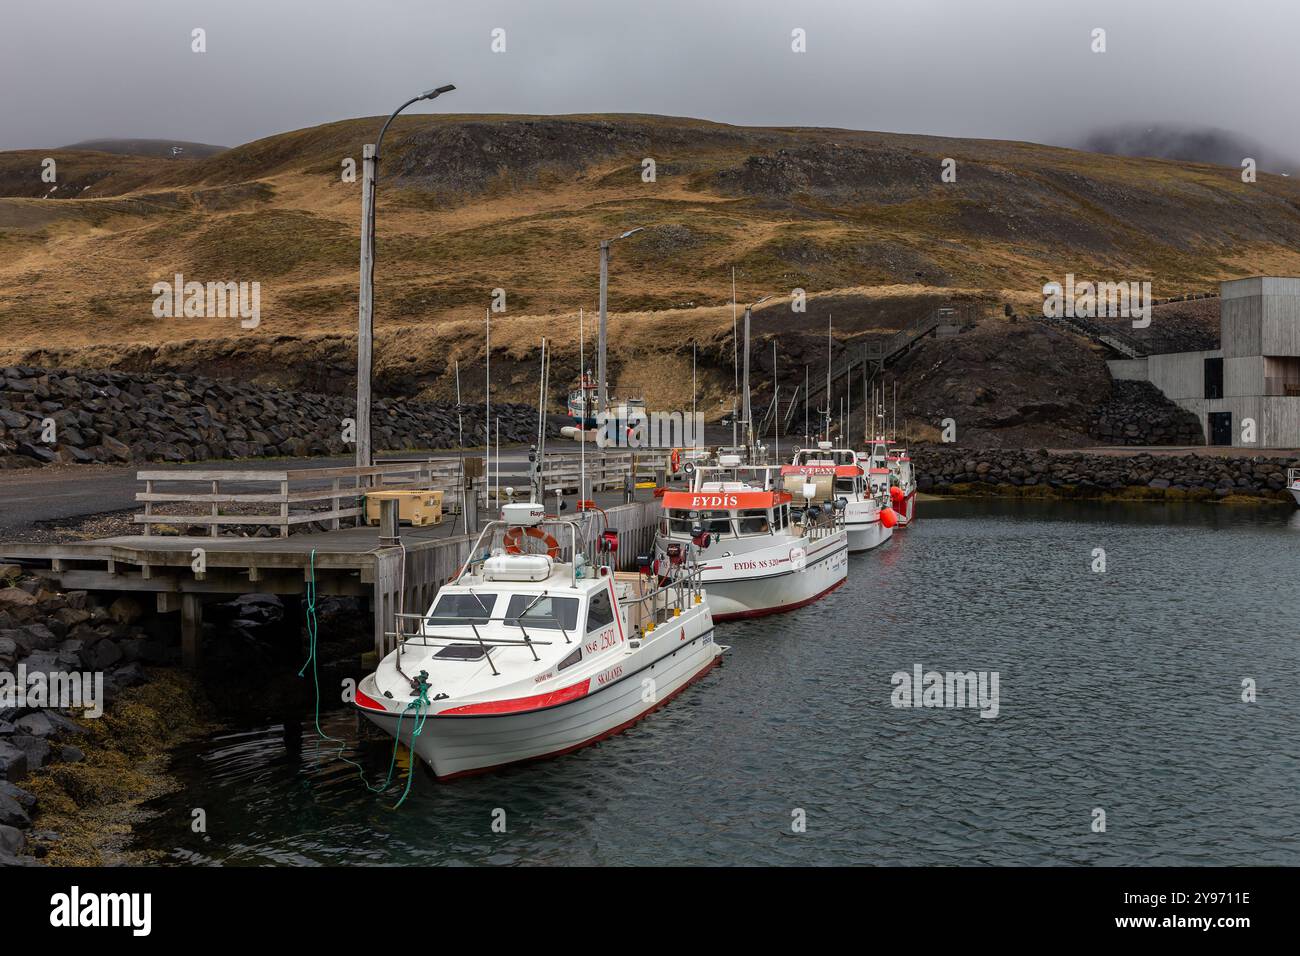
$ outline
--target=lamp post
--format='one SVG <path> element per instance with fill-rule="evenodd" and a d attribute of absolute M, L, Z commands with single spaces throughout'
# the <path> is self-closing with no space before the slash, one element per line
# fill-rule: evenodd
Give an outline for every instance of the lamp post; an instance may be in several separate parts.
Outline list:
<path fill-rule="evenodd" d="M 744 312 L 743 325 L 744 345 L 742 383 L 742 394 L 747 453 L 752 459 L 752 450 L 754 446 L 754 439 L 749 380 L 750 364 L 750 331 L 752 310 L 773 296 L 769 294 L 764 296 L 747 306 Z"/>
<path fill-rule="evenodd" d="M 629 237 L 646 227 L 637 227 L 611 239 L 600 240 L 599 321 L 598 350 L 598 412 L 607 412 L 608 402 L 606 379 L 607 329 L 607 296 L 609 251 L 612 243 Z"/>
<path fill-rule="evenodd" d="M 373 284 L 375 253 L 375 193 L 379 155 L 385 133 L 396 116 L 409 106 L 422 100 L 431 100 L 456 89 L 455 85 L 446 85 L 412 97 L 391 114 L 382 127 L 376 143 L 363 145 L 363 179 L 360 266 L 359 320 L 358 331 L 356 427 L 356 467 L 369 467 L 373 461 L 371 438 L 371 396 L 373 357 Z"/>

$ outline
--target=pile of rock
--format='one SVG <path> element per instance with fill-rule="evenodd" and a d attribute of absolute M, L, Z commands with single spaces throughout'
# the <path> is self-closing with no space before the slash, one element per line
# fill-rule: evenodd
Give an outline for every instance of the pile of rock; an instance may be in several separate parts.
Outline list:
<path fill-rule="evenodd" d="M 1099 408 L 1089 430 L 1091 437 L 1105 444 L 1154 446 L 1203 444 L 1204 437 L 1198 416 L 1168 399 L 1158 388 L 1149 382 L 1120 380 L 1113 383 L 1111 398 Z"/>
<path fill-rule="evenodd" d="M 1073 497 L 1103 496 L 1109 494 L 1144 497 L 1220 498 L 1239 495 L 1290 500 L 1285 489 L 1286 469 L 1295 463 L 1280 457 L 1221 457 L 1206 455 L 1159 456 L 1145 453 L 1127 456 L 1003 449 L 975 450 L 943 445 L 921 445 L 912 448 L 920 490 L 942 493 L 1042 493 Z"/>
<path fill-rule="evenodd" d="M 80 762 L 86 756 L 77 744 L 87 730 L 55 705 L 54 689 L 68 687 L 74 675 L 102 675 L 102 699 L 89 690 L 98 707 L 106 706 L 124 689 L 147 681 L 144 664 L 175 662 L 179 650 L 147 636 L 135 623 L 143 611 L 136 601 L 125 597 L 104 608 L 85 592 L 50 593 L 34 578 L 24 578 L 16 565 L 0 565 L 0 730 L 0 866 L 23 861 L 24 851 L 41 856 L 58 835 L 30 829 L 37 799 L 19 785 L 24 778 L 52 762 Z M 37 697 L 38 682 L 46 689 Z"/>
<path fill-rule="evenodd" d="M 345 443 L 345 421 L 355 415 L 355 403 L 346 397 L 273 389 L 185 374 L 156 374 L 8 367 L 0 369 L 0 468 L 30 467 L 45 464 L 143 461 L 186 462 L 212 459 L 351 454 L 353 446 Z M 457 447 L 458 423 L 454 404 L 378 400 L 373 405 L 372 445 L 377 450 Z M 537 411 L 527 405 L 493 405 L 492 418 L 500 417 L 500 438 L 503 443 L 528 442 L 535 438 Z M 483 407 L 462 406 L 465 440 L 481 444 Z"/>

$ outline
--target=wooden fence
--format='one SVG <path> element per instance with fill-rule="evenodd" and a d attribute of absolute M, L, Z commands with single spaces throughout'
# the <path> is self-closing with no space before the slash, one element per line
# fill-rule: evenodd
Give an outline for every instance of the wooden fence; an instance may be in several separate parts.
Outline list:
<path fill-rule="evenodd" d="M 144 505 L 143 512 L 134 516 L 134 522 L 143 526 L 143 535 L 150 536 L 152 525 L 205 526 L 214 538 L 224 529 L 262 525 L 277 527 L 282 538 L 296 525 L 320 522 L 336 530 L 344 519 L 360 519 L 363 510 L 358 499 L 367 492 L 362 480 L 367 478 L 375 488 L 436 487 L 437 482 L 457 486 L 454 470 L 449 479 L 446 474 L 447 465 L 456 468 L 457 462 L 426 462 L 338 468 L 270 470 L 209 469 L 197 470 L 140 470 L 136 476 L 146 487 L 134 497 Z M 192 510 L 182 514 L 156 513 L 157 505 L 205 506 L 205 511 Z M 159 484 L 188 486 L 180 490 L 159 490 Z M 239 513 L 223 513 L 223 506 L 239 506 Z M 256 490 L 231 490 L 231 486 L 253 486 Z M 203 491 L 191 490 L 195 483 L 206 487 Z"/>

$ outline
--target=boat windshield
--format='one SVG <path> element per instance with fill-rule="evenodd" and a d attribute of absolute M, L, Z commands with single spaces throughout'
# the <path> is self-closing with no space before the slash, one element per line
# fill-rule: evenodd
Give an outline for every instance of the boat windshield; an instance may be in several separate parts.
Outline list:
<path fill-rule="evenodd" d="M 488 622 L 497 597 L 496 593 L 470 592 L 444 592 L 439 597 L 427 620 L 428 625 L 457 625 L 484 624 Z"/>
<path fill-rule="evenodd" d="M 580 600 L 576 597 L 548 596 L 521 594 L 511 594 L 505 617 L 505 623 L 512 626 L 521 625 L 529 628 L 559 630 L 576 630 Z"/>

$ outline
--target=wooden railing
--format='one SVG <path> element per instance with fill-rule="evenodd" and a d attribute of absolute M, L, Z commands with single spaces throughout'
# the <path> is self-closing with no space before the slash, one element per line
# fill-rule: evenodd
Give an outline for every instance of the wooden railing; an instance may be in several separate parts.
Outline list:
<path fill-rule="evenodd" d="M 143 526 L 143 535 L 151 535 L 153 525 L 205 526 L 212 537 L 220 536 L 222 529 L 256 526 L 278 527 L 280 537 L 288 537 L 292 526 L 319 522 L 337 530 L 346 519 L 359 519 L 364 514 L 360 499 L 370 487 L 381 488 L 457 486 L 458 462 L 439 461 L 357 467 L 273 470 L 207 469 L 197 470 L 142 470 L 136 476 L 146 487 L 134 497 L 145 506 L 142 513 L 134 515 L 134 522 Z M 192 509 L 180 514 L 155 512 L 159 505 L 204 506 L 204 511 Z M 159 490 L 159 484 L 205 485 L 205 490 Z M 223 513 L 223 506 L 239 506 L 239 513 Z"/>

